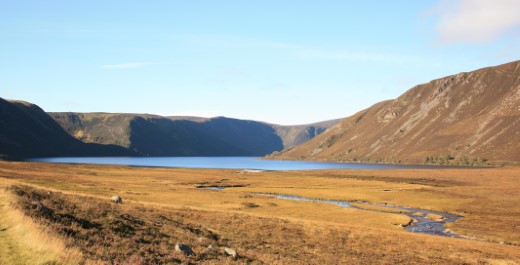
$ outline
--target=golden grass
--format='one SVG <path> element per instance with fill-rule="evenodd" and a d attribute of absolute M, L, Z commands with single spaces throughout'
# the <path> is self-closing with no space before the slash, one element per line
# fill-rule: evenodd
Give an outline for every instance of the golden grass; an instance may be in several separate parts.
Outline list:
<path fill-rule="evenodd" d="M 291 253 L 308 253 L 309 264 L 319 263 L 325 260 L 329 263 L 348 262 L 356 264 L 371 260 L 385 263 L 474 263 L 519 262 L 520 250 L 518 246 L 520 242 L 520 208 L 517 204 L 520 198 L 519 168 L 408 170 L 334 170 L 287 172 L 266 172 L 250 173 L 234 170 L 145 168 L 134 167 L 0 162 L 0 179 L 8 184 L 17 183 L 59 192 L 79 198 L 84 197 L 106 200 L 111 196 L 117 194 L 123 197 L 124 207 L 142 206 L 159 211 L 189 209 L 191 215 L 198 216 L 198 224 L 218 232 L 238 246 L 242 252 L 253 252 L 248 256 L 273 264 L 278 264 L 271 249 L 259 251 L 263 248 L 254 241 L 244 241 L 241 237 L 251 237 L 263 241 L 268 241 L 282 252 L 285 263 L 298 263 L 297 254 L 293 257 Z M 392 204 L 462 214 L 464 218 L 448 226 L 455 232 L 501 244 L 414 234 L 403 231 L 397 224 L 408 224 L 409 218 L 399 213 L 384 213 L 344 208 L 328 204 L 285 200 L 251 194 L 251 192 L 275 193 L 328 199 Z M 196 186 L 244 185 L 246 187 L 228 188 L 222 191 L 200 190 Z M 288 237 L 300 237 L 302 232 L 314 248 L 295 242 L 283 242 Z M 339 251 L 337 260 L 318 251 Z M 272 231 L 261 227 L 264 222 L 272 223 Z M 326 237 L 332 233 L 343 233 L 347 237 Z M 339 250 L 330 250 L 327 241 L 335 245 Z M 287 233 L 283 232 L 284 227 L 295 227 Z M 285 220 L 279 225 L 276 220 Z M 247 220 L 243 224 L 236 220 Z"/>
<path fill-rule="evenodd" d="M 441 215 L 430 213 L 426 215 L 426 217 L 432 220 L 438 220 L 443 218 L 443 216 Z"/>
<path fill-rule="evenodd" d="M 507 261 L 518 262 L 518 252 L 517 248 L 489 243 L 447 238 L 434 237 L 367 227 L 339 225 L 334 223 L 259 217 L 237 213 L 204 211 L 188 209 L 172 209 L 168 207 L 150 206 L 144 207 L 136 203 L 117 205 L 107 203 L 107 199 L 102 199 L 57 193 L 47 196 L 45 190 L 34 190 L 30 188 L 16 187 L 12 189 L 20 196 L 20 205 L 28 215 L 38 217 L 40 221 L 57 230 L 74 234 L 70 239 L 72 245 L 82 250 L 88 258 L 107 263 L 130 263 L 134 264 L 175 262 L 213 264 L 241 264 L 245 263 L 260 264 L 365 264 L 377 262 L 379 264 L 411 264 L 422 263 L 435 264 L 486 263 Z M 192 257 L 186 257 L 173 251 L 173 245 L 178 242 L 182 242 L 191 246 L 196 254 Z M 49 215 L 42 215 L 29 203 L 37 197 L 42 203 L 52 209 L 53 213 Z M 226 245 L 240 252 L 241 258 L 236 261 L 223 255 L 222 250 Z M 207 243 L 213 245 L 212 251 L 206 248 Z M 77 224 L 68 224 L 72 218 Z"/>
<path fill-rule="evenodd" d="M 357 208 L 364 209 L 372 211 L 385 212 L 390 213 L 407 214 L 411 211 L 391 208 L 382 206 L 365 204 L 361 203 L 349 203 L 353 206 Z"/>
<path fill-rule="evenodd" d="M 62 239 L 52 234 L 47 232 L 39 225 L 33 222 L 31 218 L 26 216 L 20 211 L 12 207 L 9 203 L 15 201 L 12 195 L 7 193 L 4 189 L 0 189 L 0 258 L 3 264 L 76 264 L 83 259 L 80 252 L 75 249 L 66 248 Z"/>

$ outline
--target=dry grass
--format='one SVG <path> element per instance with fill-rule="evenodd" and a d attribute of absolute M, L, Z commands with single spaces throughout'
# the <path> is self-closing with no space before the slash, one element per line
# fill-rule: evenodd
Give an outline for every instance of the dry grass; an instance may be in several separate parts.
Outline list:
<path fill-rule="evenodd" d="M 443 216 L 436 214 L 430 213 L 426 215 L 426 217 L 432 220 L 436 220 L 444 218 L 443 217 Z"/>
<path fill-rule="evenodd" d="M 407 210 L 403 210 L 386 207 L 382 206 L 365 204 L 361 203 L 351 203 L 349 204 L 357 208 L 364 209 L 372 211 L 385 212 L 390 213 L 407 214 L 410 212 Z"/>
<path fill-rule="evenodd" d="M 55 193 L 48 194 L 44 191 L 22 186 L 11 186 L 11 192 L 17 195 L 17 206 L 23 210 L 25 214 L 38 221 L 46 227 L 65 238 L 68 248 L 80 249 L 86 260 L 76 260 L 77 263 L 88 262 L 98 262 L 112 264 L 143 264 L 147 263 L 158 264 L 187 262 L 191 263 L 203 261 L 208 261 L 214 263 L 222 263 L 228 260 L 224 255 L 219 255 L 219 248 L 222 242 L 217 234 L 200 226 L 184 222 L 181 216 L 186 215 L 185 211 L 170 212 L 158 210 L 152 207 L 146 208 L 141 206 L 133 207 L 125 207 L 102 200 Z M 186 257 L 179 252 L 173 251 L 175 244 L 180 242 L 190 244 L 198 255 L 194 257 Z M 214 249 L 207 249 L 208 244 L 214 245 Z M 44 206 L 36 206 L 34 202 L 37 202 Z"/>
<path fill-rule="evenodd" d="M 302 221 L 291 221 L 275 218 L 266 218 L 247 215 L 186 209 L 172 209 L 160 207 L 144 207 L 136 204 L 128 205 L 120 205 L 110 204 L 101 199 L 55 193 L 47 196 L 45 191 L 16 186 L 11 189 L 18 197 L 18 204 L 25 212 L 63 237 L 70 247 L 80 249 L 88 262 L 126 264 L 162 264 L 167 263 L 206 264 L 298 264 L 304 262 L 308 264 L 370 264 L 374 262 L 385 264 L 405 264 L 428 263 L 438 264 L 457 263 L 486 263 L 508 261 L 516 262 L 517 249 L 504 246 L 497 252 L 495 248 L 496 244 L 410 234 L 405 232 L 394 232 L 378 229 Z M 177 241 L 190 245 L 195 252 L 195 256 L 185 256 L 173 250 Z M 224 255 L 222 249 L 227 246 L 236 249 L 241 256 L 236 260 Z M 37 200 L 48 208 L 48 212 L 39 211 L 31 202 Z"/>
<path fill-rule="evenodd" d="M 1 189 L 0 194 L 0 256 L 1 264 L 52 264 L 56 263 L 65 264 L 77 264 L 77 261 L 82 261 L 82 254 L 76 248 L 66 248 L 64 241 L 40 225 L 35 223 L 31 218 L 26 216 L 20 211 L 8 203 L 16 200 L 12 195 Z"/>
<path fill-rule="evenodd" d="M 356 264 L 378 263 L 481 264 L 504 262 L 520 263 L 520 247 L 507 245 L 520 243 L 519 219 L 520 183 L 517 179 L 519 168 L 426 170 L 345 170 L 286 172 L 262 172 L 251 174 L 230 170 L 142 168 L 116 166 L 60 165 L 37 163 L 1 163 L 0 165 L 0 180 L 10 185 L 18 183 L 57 192 L 63 205 L 77 205 L 66 211 L 93 222 L 105 224 L 99 213 L 108 206 L 103 206 L 110 196 L 117 194 L 123 197 L 124 204 L 117 207 L 116 221 L 122 214 L 128 214 L 151 225 L 154 221 L 147 216 L 162 215 L 173 221 L 155 222 L 162 227 L 168 227 L 165 233 L 169 238 L 191 244 L 198 256 L 186 259 L 171 253 L 172 249 L 167 240 L 157 239 L 158 250 L 153 246 L 154 252 L 182 262 L 235 262 L 217 254 L 204 254 L 204 245 L 199 244 L 196 236 L 181 227 L 195 227 L 218 235 L 219 239 L 212 243 L 220 247 L 228 245 L 238 250 L 244 259 L 236 262 L 279 264 L 299 263 L 303 260 L 310 264 L 324 263 L 329 264 L 345 263 Z M 444 211 L 461 214 L 466 216 L 449 227 L 456 232 L 495 242 L 506 242 L 501 244 L 414 234 L 403 231 L 397 224 L 407 224 L 409 217 L 396 213 L 381 213 L 351 209 L 320 203 L 290 201 L 250 194 L 250 192 L 282 193 L 317 198 L 374 202 Z M 201 190 L 196 186 L 217 185 L 222 186 L 242 186 L 221 191 Z M 135 254 L 147 261 L 154 259 L 134 253 L 116 256 L 121 260 Z M 137 232 L 130 238 L 135 242 L 148 234 Z M 124 253 L 125 246 L 114 245 L 113 249 L 119 249 Z M 99 239 L 100 245 L 113 243 Z M 88 251 L 82 248 L 83 253 L 92 258 Z M 136 250 L 144 247 L 137 243 Z"/>

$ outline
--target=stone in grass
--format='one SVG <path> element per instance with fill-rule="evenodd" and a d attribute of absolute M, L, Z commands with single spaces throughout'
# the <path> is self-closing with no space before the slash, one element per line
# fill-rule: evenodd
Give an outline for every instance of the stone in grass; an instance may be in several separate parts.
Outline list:
<path fill-rule="evenodd" d="M 112 196 L 111 199 L 112 202 L 118 204 L 122 204 L 122 198 L 120 196 L 114 195 L 116 196 Z"/>
<path fill-rule="evenodd" d="M 234 249 L 227 247 L 224 248 L 224 253 L 228 256 L 230 256 L 234 258 L 238 258 L 238 254 Z"/>
<path fill-rule="evenodd" d="M 175 250 L 179 252 L 181 252 L 185 255 L 188 256 L 194 255 L 194 254 L 191 248 L 187 245 L 181 243 L 177 243 L 175 246 Z"/>

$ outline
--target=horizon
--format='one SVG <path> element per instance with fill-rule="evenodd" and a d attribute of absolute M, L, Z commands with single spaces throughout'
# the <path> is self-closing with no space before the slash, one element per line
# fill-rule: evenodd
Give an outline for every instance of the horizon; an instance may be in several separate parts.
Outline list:
<path fill-rule="evenodd" d="M 324 4 L 305 1 L 242 3 L 234 1 L 183 3 L 162 2 L 155 5 L 128 3 L 123 1 L 76 3 L 45 2 L 33 1 L 4 3 L 0 13 L 3 26 L 0 30 L 2 36 L 0 69 L 4 74 L 0 87 L 0 97 L 31 102 L 50 112 L 91 112 L 148 114 L 164 116 L 226 117 L 284 125 L 297 125 L 344 118 L 383 100 L 394 99 L 412 87 L 442 77 L 518 60 L 520 56 L 520 19 L 516 16 L 520 11 L 520 6 L 514 1 L 459 0 L 450 1 L 416 1 L 346 3 L 339 1 Z"/>
<path fill-rule="evenodd" d="M 275 125 L 282 126 L 297 126 L 315 124 L 325 122 L 336 121 L 340 121 L 353 115 L 358 112 L 368 109 L 374 105 L 375 105 L 381 102 L 376 102 L 363 109 L 357 110 L 349 116 L 341 117 L 337 118 L 333 118 L 326 120 L 312 121 L 308 123 L 289 124 L 271 123 L 273 122 L 251 119 L 247 118 L 240 118 L 220 115 L 216 116 L 205 116 L 183 115 L 170 115 L 166 114 L 146 113 L 116 112 L 97 111 L 95 112 L 89 111 L 85 112 L 67 111 L 47 111 L 44 109 L 45 112 L 50 113 L 67 113 L 90 114 L 105 114 L 126 115 L 124 114 L 133 115 L 146 115 L 157 116 L 167 118 L 187 118 L 206 119 L 210 120 L 211 119 L 223 118 L 250 121 L 258 122 Z M 471 72 L 487 68 L 500 66 L 500 65 L 512 63 L 516 62 L 520 60 L 508 62 L 498 65 L 494 65 L 468 71 L 465 71 L 442 77 L 433 79 L 425 83 L 417 84 L 410 88 L 403 93 L 405 93 L 416 86 L 422 85 L 428 83 L 432 81 L 461 73 Z M 38 104 L 34 102 L 30 102 L 20 99 L 13 99 L 3 98 L 4 100 L 16 102 L 21 102 L 38 105 Z M 391 100 L 395 100 L 396 98 L 390 99 L 385 99 L 382 101 Z"/>

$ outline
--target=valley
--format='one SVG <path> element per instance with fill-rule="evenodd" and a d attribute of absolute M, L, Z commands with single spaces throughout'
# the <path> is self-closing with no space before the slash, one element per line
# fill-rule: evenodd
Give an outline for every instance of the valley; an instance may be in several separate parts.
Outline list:
<path fill-rule="evenodd" d="M 436 169 L 336 170 L 297 171 L 262 171 L 195 169 L 143 168 L 121 166 L 75 165 L 20 162 L 0 162 L 0 183 L 18 209 L 49 229 L 44 231 L 60 238 L 68 248 L 81 250 L 81 261 L 125 262 L 138 261 L 205 263 L 221 263 L 284 264 L 297 262 L 303 258 L 311 263 L 364 263 L 369 262 L 415 264 L 419 262 L 452 264 L 505 263 L 520 263 L 518 211 L 518 169 L 514 167 L 479 169 Z M 410 233 L 403 228 L 409 224 L 412 218 L 398 211 L 378 212 L 307 201 L 292 201 L 263 196 L 254 193 L 281 194 L 350 202 L 354 204 L 368 203 L 398 205 L 450 213 L 462 216 L 459 220 L 446 224 L 446 228 L 467 238 L 463 239 Z M 188 244 L 195 254 L 189 257 L 173 250 L 176 243 Z M 236 259 L 222 253 L 225 247 L 233 248 L 241 256 Z M 48 214 L 40 212 L 30 202 L 37 200 L 49 210 Z M 109 199 L 114 195 L 122 196 L 123 204 L 112 204 Z M 222 190 L 202 190 L 199 186 L 214 186 L 229 187 Z M 94 245 L 88 244 L 81 235 L 91 235 Z M 86 226 L 73 220 L 87 220 L 92 225 Z M 97 233 L 109 233 L 112 237 L 98 237 Z M 100 245 L 113 246 L 101 250 Z"/>
<path fill-rule="evenodd" d="M 253 265 L 416 265 L 520 265 L 520 2 L 512 0 L 344 1 L 88 1 L 3 1 L 0 10 L 0 205 L 0 265 L 214 265 L 248 264 Z"/>

